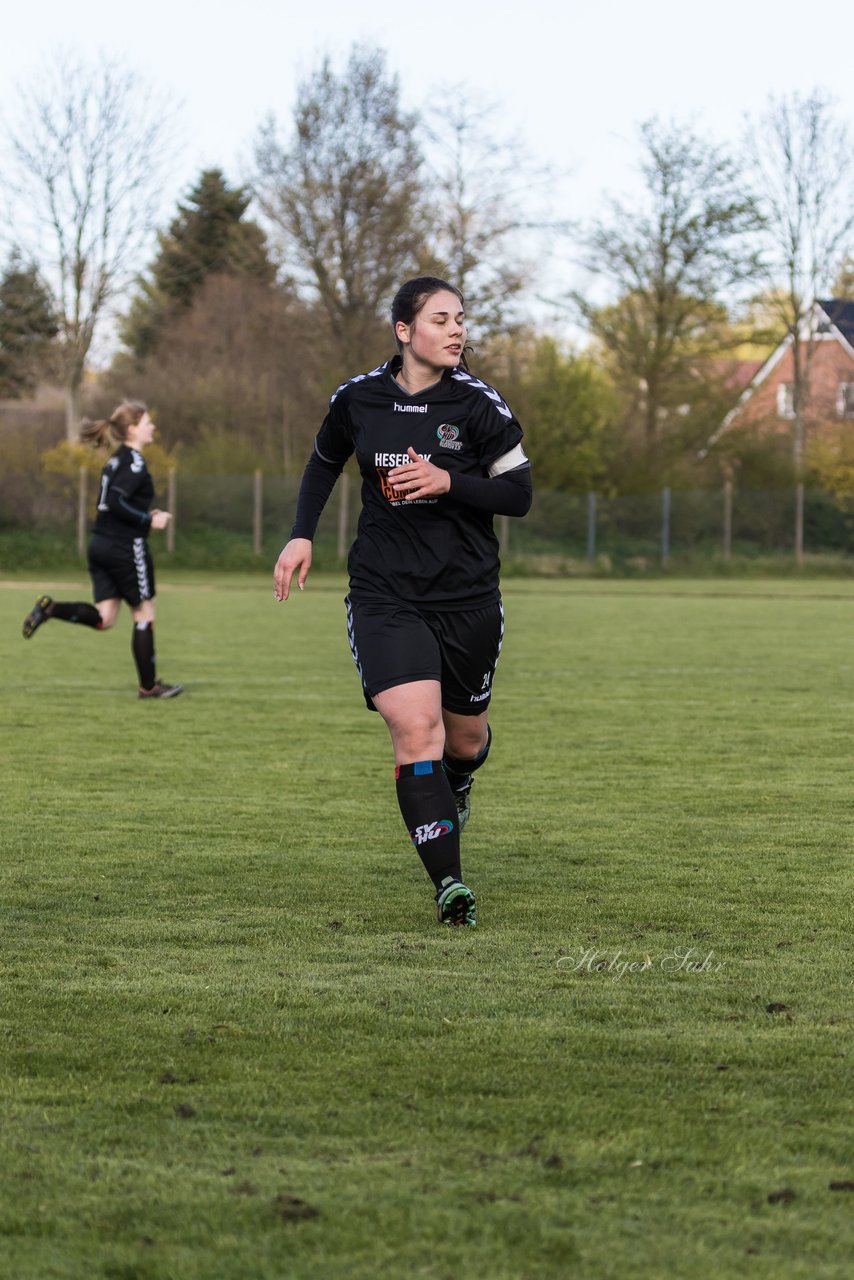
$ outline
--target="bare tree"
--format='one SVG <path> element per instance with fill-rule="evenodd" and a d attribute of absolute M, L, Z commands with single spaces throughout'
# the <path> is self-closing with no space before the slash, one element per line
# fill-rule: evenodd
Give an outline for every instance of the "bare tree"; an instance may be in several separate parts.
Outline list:
<path fill-rule="evenodd" d="M 750 122 L 746 143 L 756 179 L 757 199 L 765 215 L 764 272 L 768 288 L 767 301 L 781 334 L 790 343 L 792 358 L 793 463 L 798 495 L 795 536 L 796 559 L 800 562 L 803 556 L 803 475 L 811 373 L 815 333 L 815 302 L 828 289 L 851 247 L 854 230 L 854 151 L 848 127 L 834 115 L 831 100 L 817 89 L 805 98 L 797 94 L 769 99 L 767 109 L 756 122 Z"/>
<path fill-rule="evenodd" d="M 317 340 L 317 317 L 284 287 L 268 285 L 253 272 L 210 272 L 195 286 L 191 300 L 164 322 L 156 350 L 139 365 L 130 353 L 117 356 L 111 368 L 98 379 L 105 397 L 126 395 L 125 388 L 132 385 L 147 402 L 156 404 L 165 442 L 198 451 L 203 445 L 216 446 L 222 459 L 260 465 L 288 468 L 295 454 L 301 471 L 317 426 L 316 409 L 328 387 L 319 370 L 328 354 Z"/>
<path fill-rule="evenodd" d="M 436 178 L 431 187 L 430 238 L 440 269 L 460 288 L 477 317 L 478 332 L 484 336 L 506 331 L 519 318 L 521 303 L 536 296 L 537 285 L 554 235 L 567 233 L 571 224 L 553 218 L 547 206 L 547 193 L 555 188 L 555 175 L 549 167 L 535 163 L 520 137 L 496 135 L 492 123 L 496 109 L 488 102 L 475 102 L 464 86 L 444 86 L 438 94 L 443 106 L 438 124 L 428 116 L 424 126 L 428 141 L 428 163 Z"/>
<path fill-rule="evenodd" d="M 600 306 L 576 293 L 574 303 L 607 354 L 609 364 L 626 397 L 629 415 L 640 420 L 647 450 L 658 444 L 664 424 L 677 421 L 683 404 L 697 397 L 697 370 L 721 352 L 725 338 L 729 305 L 740 287 L 756 273 L 756 254 L 749 236 L 760 223 L 755 205 L 733 157 L 689 128 L 649 120 L 639 128 L 645 151 L 641 164 L 646 196 L 631 207 L 612 199 L 607 217 L 595 222 L 586 239 L 584 266 L 605 281 L 615 300 Z"/>
<path fill-rule="evenodd" d="M 840 263 L 828 295 L 835 299 L 854 300 L 854 256 L 846 254 Z"/>
<path fill-rule="evenodd" d="M 156 214 L 164 165 L 168 156 L 173 110 L 131 69 L 104 55 L 89 63 L 66 51 L 51 57 L 42 71 L 19 90 L 16 117 L 7 129 L 10 158 L 3 181 L 14 200 L 16 240 L 39 261 L 52 292 L 59 326 L 68 439 L 75 437 L 80 415 L 80 392 L 86 361 L 96 333 L 107 317 L 109 304 L 129 282 Z"/>
<path fill-rule="evenodd" d="M 355 47 L 341 75 L 335 72 L 329 59 L 299 87 L 292 141 L 283 147 L 273 117 L 263 126 L 256 141 L 256 192 L 260 205 L 279 233 L 285 263 L 306 295 L 320 302 L 339 350 L 343 369 L 353 372 L 375 357 L 378 324 L 401 278 L 420 269 L 427 238 L 421 199 L 422 156 L 414 137 L 415 118 L 402 110 L 397 80 L 386 73 L 384 52 Z"/>

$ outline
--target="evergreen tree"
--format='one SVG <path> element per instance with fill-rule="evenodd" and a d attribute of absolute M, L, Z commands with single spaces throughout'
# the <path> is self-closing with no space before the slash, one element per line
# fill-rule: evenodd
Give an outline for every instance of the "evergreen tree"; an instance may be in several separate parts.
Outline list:
<path fill-rule="evenodd" d="M 58 326 L 49 294 L 41 280 L 36 265 L 25 263 L 19 251 L 14 249 L 0 280 L 0 398 L 20 398 L 34 390 L 58 330 Z"/>
<path fill-rule="evenodd" d="M 269 257 L 264 233 L 256 223 L 244 218 L 252 196 L 243 187 L 229 187 L 219 168 L 204 170 L 166 232 L 158 236 L 159 250 L 147 278 L 140 280 L 140 291 L 132 305 L 122 332 L 122 339 L 140 361 L 153 352 L 165 327 L 179 314 L 188 310 L 200 286 L 207 277 L 218 274 L 246 275 L 266 285 L 273 284 L 275 268 Z"/>

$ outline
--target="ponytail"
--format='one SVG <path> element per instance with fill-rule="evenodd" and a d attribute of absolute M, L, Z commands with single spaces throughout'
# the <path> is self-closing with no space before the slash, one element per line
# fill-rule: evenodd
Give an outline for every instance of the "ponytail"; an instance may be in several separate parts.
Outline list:
<path fill-rule="evenodd" d="M 122 443 L 126 439 L 128 427 L 139 423 L 148 410 L 146 405 L 140 401 L 126 401 L 115 408 L 109 418 L 98 420 L 83 419 L 79 429 L 79 438 L 81 442 L 96 447 L 103 446 L 109 443 Z"/>
<path fill-rule="evenodd" d="M 103 446 L 114 440 L 112 433 L 110 419 L 96 420 L 84 419 L 81 423 L 79 429 L 79 438 L 81 443 L 87 444 L 95 448 Z"/>

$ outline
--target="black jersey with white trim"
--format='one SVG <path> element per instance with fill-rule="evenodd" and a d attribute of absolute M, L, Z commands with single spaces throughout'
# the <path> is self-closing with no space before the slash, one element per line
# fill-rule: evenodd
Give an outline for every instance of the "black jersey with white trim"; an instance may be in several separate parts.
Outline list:
<path fill-rule="evenodd" d="M 344 383 L 334 394 L 314 446 L 320 457 L 340 467 L 355 453 L 362 478 L 362 506 L 357 535 L 348 560 L 351 595 L 355 598 L 392 598 L 440 609 L 478 608 L 499 599 L 499 550 L 491 513 L 455 500 L 451 495 L 411 500 L 398 496 L 387 479 L 390 469 L 408 463 L 407 447 L 452 474 L 489 477 L 491 465 L 521 444 L 522 428 L 498 391 L 459 368 L 447 370 L 437 383 L 412 396 L 403 390 L 394 377 L 401 364 L 399 356 L 369 373 Z"/>
<path fill-rule="evenodd" d="M 151 525 L 150 508 L 154 499 L 154 484 L 141 453 L 127 445 L 121 445 L 105 464 L 101 474 L 96 517 L 91 532 L 118 542 L 130 544 L 135 538 L 148 536 Z"/>

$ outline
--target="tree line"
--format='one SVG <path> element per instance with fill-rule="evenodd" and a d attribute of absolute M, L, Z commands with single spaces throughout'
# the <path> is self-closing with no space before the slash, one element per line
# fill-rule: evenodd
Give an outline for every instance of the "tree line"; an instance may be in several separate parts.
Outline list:
<path fill-rule="evenodd" d="M 355 46 L 340 70 L 327 58 L 300 84 L 292 118 L 285 126 L 271 114 L 254 137 L 252 174 L 237 184 L 215 167 L 193 178 L 145 264 L 140 255 L 154 228 L 154 194 L 169 159 L 172 116 L 151 108 L 140 77 L 103 59 L 88 63 L 64 55 L 21 96 L 18 120 L 7 131 L 3 188 L 29 216 L 19 220 L 0 278 L 0 398 L 26 398 L 46 378 L 65 390 L 67 437 L 73 440 L 86 398 L 102 405 L 130 395 L 144 398 L 158 414 L 165 446 L 203 470 L 301 470 L 330 391 L 346 377 L 372 368 L 391 351 L 387 309 L 399 281 L 416 274 L 440 274 L 463 289 L 472 318 L 473 368 L 500 386 L 525 426 L 529 454 L 545 486 L 567 492 L 640 492 L 664 484 L 687 487 L 716 483 L 736 469 L 747 487 L 803 480 L 811 465 L 834 466 L 819 431 L 809 452 L 810 310 L 817 296 L 853 296 L 854 155 L 848 130 L 823 92 L 770 99 L 739 150 L 723 147 L 684 122 L 645 121 L 636 137 L 644 197 L 630 205 L 612 198 L 588 224 L 546 206 L 549 172 L 534 165 L 517 142 L 493 135 L 489 114 L 455 89 L 441 131 L 431 130 L 429 116 L 406 111 L 383 51 Z M 745 354 L 765 353 L 786 336 L 792 344 L 795 374 L 792 435 L 717 431 L 735 399 L 733 372 Z M 573 261 L 586 286 L 549 299 L 587 338 L 573 348 L 530 318 L 531 299 L 550 293 L 549 263 Z M 84 378 L 93 349 L 110 332 L 113 356 L 92 384 Z"/>

